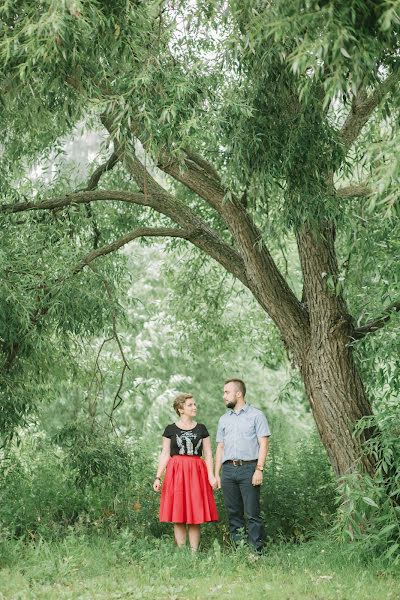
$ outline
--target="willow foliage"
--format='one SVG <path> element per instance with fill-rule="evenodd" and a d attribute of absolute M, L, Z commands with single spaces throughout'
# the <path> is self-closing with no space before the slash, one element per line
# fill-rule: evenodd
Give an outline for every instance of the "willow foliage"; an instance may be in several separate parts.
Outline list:
<path fill-rule="evenodd" d="M 337 227 L 338 275 L 325 278 L 331 293 L 345 298 L 357 323 L 369 319 L 397 300 L 399 291 L 398 246 L 394 232 L 398 225 L 399 129 L 399 95 L 385 93 L 396 88 L 399 57 L 399 2 L 395 0 L 334 0 L 214 1 L 181 2 L 127 0 L 105 1 L 5 0 L 0 7 L 0 52 L 2 155 L 0 167 L 0 192 L 8 210 L 20 203 L 61 197 L 87 187 L 57 161 L 67 138 L 75 135 L 80 126 L 110 133 L 90 171 L 108 154 L 110 144 L 132 152 L 139 138 L 153 174 L 157 163 L 166 171 L 175 160 L 180 174 L 166 184 L 183 209 L 187 207 L 217 233 L 226 250 L 233 246 L 231 232 L 227 231 L 222 218 L 189 187 L 178 182 L 191 167 L 186 152 L 193 147 L 218 170 L 226 204 L 238 197 L 260 232 L 259 244 L 267 243 L 275 259 L 292 241 L 301 224 L 331 222 Z M 170 226 L 172 218 L 159 210 L 111 202 L 67 207 L 47 213 L 1 214 L 2 232 L 1 344 L 6 387 L 20 385 L 9 369 L 17 352 L 22 361 L 41 356 L 39 349 L 58 346 L 60 337 L 92 335 L 110 328 L 113 309 L 103 280 L 111 281 L 113 290 L 121 283 L 123 259 L 108 257 L 94 271 L 73 272 L 83 255 L 139 226 Z M 100 188 L 138 191 L 140 186 L 120 164 L 98 182 Z M 351 131 L 345 129 L 348 117 L 362 112 L 357 102 L 375 101 L 368 119 L 354 123 Z M 297 258 L 292 250 L 291 286 L 299 298 L 301 281 Z M 20 415 L 31 406 L 30 393 L 22 394 Z M 50 173 L 39 173 L 38 165 L 50 164 Z M 11 405 L 20 392 L 7 392 Z M 360 350 L 361 362 L 369 358 Z"/>

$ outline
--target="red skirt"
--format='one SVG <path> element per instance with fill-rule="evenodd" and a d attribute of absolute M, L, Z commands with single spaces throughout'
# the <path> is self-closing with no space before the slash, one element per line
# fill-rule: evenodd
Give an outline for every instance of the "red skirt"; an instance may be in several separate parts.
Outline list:
<path fill-rule="evenodd" d="M 198 456 L 173 455 L 168 462 L 161 492 L 160 515 L 160 522 L 199 524 L 218 520 L 218 514 L 211 486 L 208 480 L 207 464 Z"/>

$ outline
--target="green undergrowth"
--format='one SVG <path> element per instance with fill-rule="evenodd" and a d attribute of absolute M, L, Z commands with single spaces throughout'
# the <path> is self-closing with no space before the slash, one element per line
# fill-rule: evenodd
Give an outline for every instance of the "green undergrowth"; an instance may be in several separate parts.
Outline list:
<path fill-rule="evenodd" d="M 51 439 L 41 431 L 21 438 L 19 446 L 12 447 L 0 460 L 0 529 L 9 537 L 35 542 L 41 539 L 47 542 L 61 540 L 72 532 L 76 535 L 105 535 L 115 538 L 121 530 L 133 531 L 137 539 L 149 536 L 156 540 L 168 532 L 168 527 L 158 522 L 159 497 L 152 488 L 157 459 L 153 450 L 141 439 L 120 439 L 101 430 L 93 430 L 85 424 L 80 423 L 64 428 L 56 438 Z M 281 442 L 272 447 L 264 478 L 261 497 L 261 505 L 267 526 L 267 534 L 270 541 L 302 542 L 330 527 L 335 511 L 335 483 L 325 453 L 315 434 L 295 444 L 291 452 L 287 452 L 282 433 Z M 215 495 L 220 517 L 219 523 L 204 530 L 204 543 L 207 548 L 216 540 L 223 545 L 229 537 L 221 489 Z"/>
<path fill-rule="evenodd" d="M 29 543 L 13 540 L 3 540 L 0 546 L 0 598 L 17 600 L 34 599 L 112 599 L 116 598 L 193 600 L 197 598 L 240 599 L 247 595 L 275 600 L 304 599 L 323 600 L 400 599 L 400 571 L 376 558 L 372 560 L 362 553 L 358 555 L 349 544 L 337 544 L 326 538 L 301 544 L 270 544 L 263 556 L 257 558 L 244 546 L 234 550 L 217 542 L 193 556 L 188 549 L 179 550 L 174 547 L 170 533 L 160 540 L 148 538 L 137 539 L 126 529 L 117 537 L 72 535 L 56 542 L 44 542 Z"/>

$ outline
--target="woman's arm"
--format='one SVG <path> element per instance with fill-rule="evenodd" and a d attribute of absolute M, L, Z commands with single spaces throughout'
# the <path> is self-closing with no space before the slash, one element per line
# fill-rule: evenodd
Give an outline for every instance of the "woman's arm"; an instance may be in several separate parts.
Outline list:
<path fill-rule="evenodd" d="M 163 442 L 162 449 L 160 455 L 157 468 L 156 477 L 154 481 L 153 486 L 154 491 L 159 492 L 161 488 L 161 478 L 164 472 L 168 462 L 170 458 L 170 454 L 171 440 L 168 438 L 162 437 Z"/>
<path fill-rule="evenodd" d="M 213 460 L 211 444 L 210 437 L 206 437 L 208 438 L 203 438 L 203 446 L 205 462 L 207 466 L 208 476 L 209 482 L 213 490 L 216 485 L 216 480 L 213 471 Z"/>

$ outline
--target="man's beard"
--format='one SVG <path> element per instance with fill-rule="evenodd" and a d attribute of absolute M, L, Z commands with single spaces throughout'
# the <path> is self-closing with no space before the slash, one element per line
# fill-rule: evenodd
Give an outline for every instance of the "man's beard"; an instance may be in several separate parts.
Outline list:
<path fill-rule="evenodd" d="M 226 403 L 226 407 L 230 409 L 232 409 L 236 406 L 236 402 L 235 400 L 231 400 Z"/>

